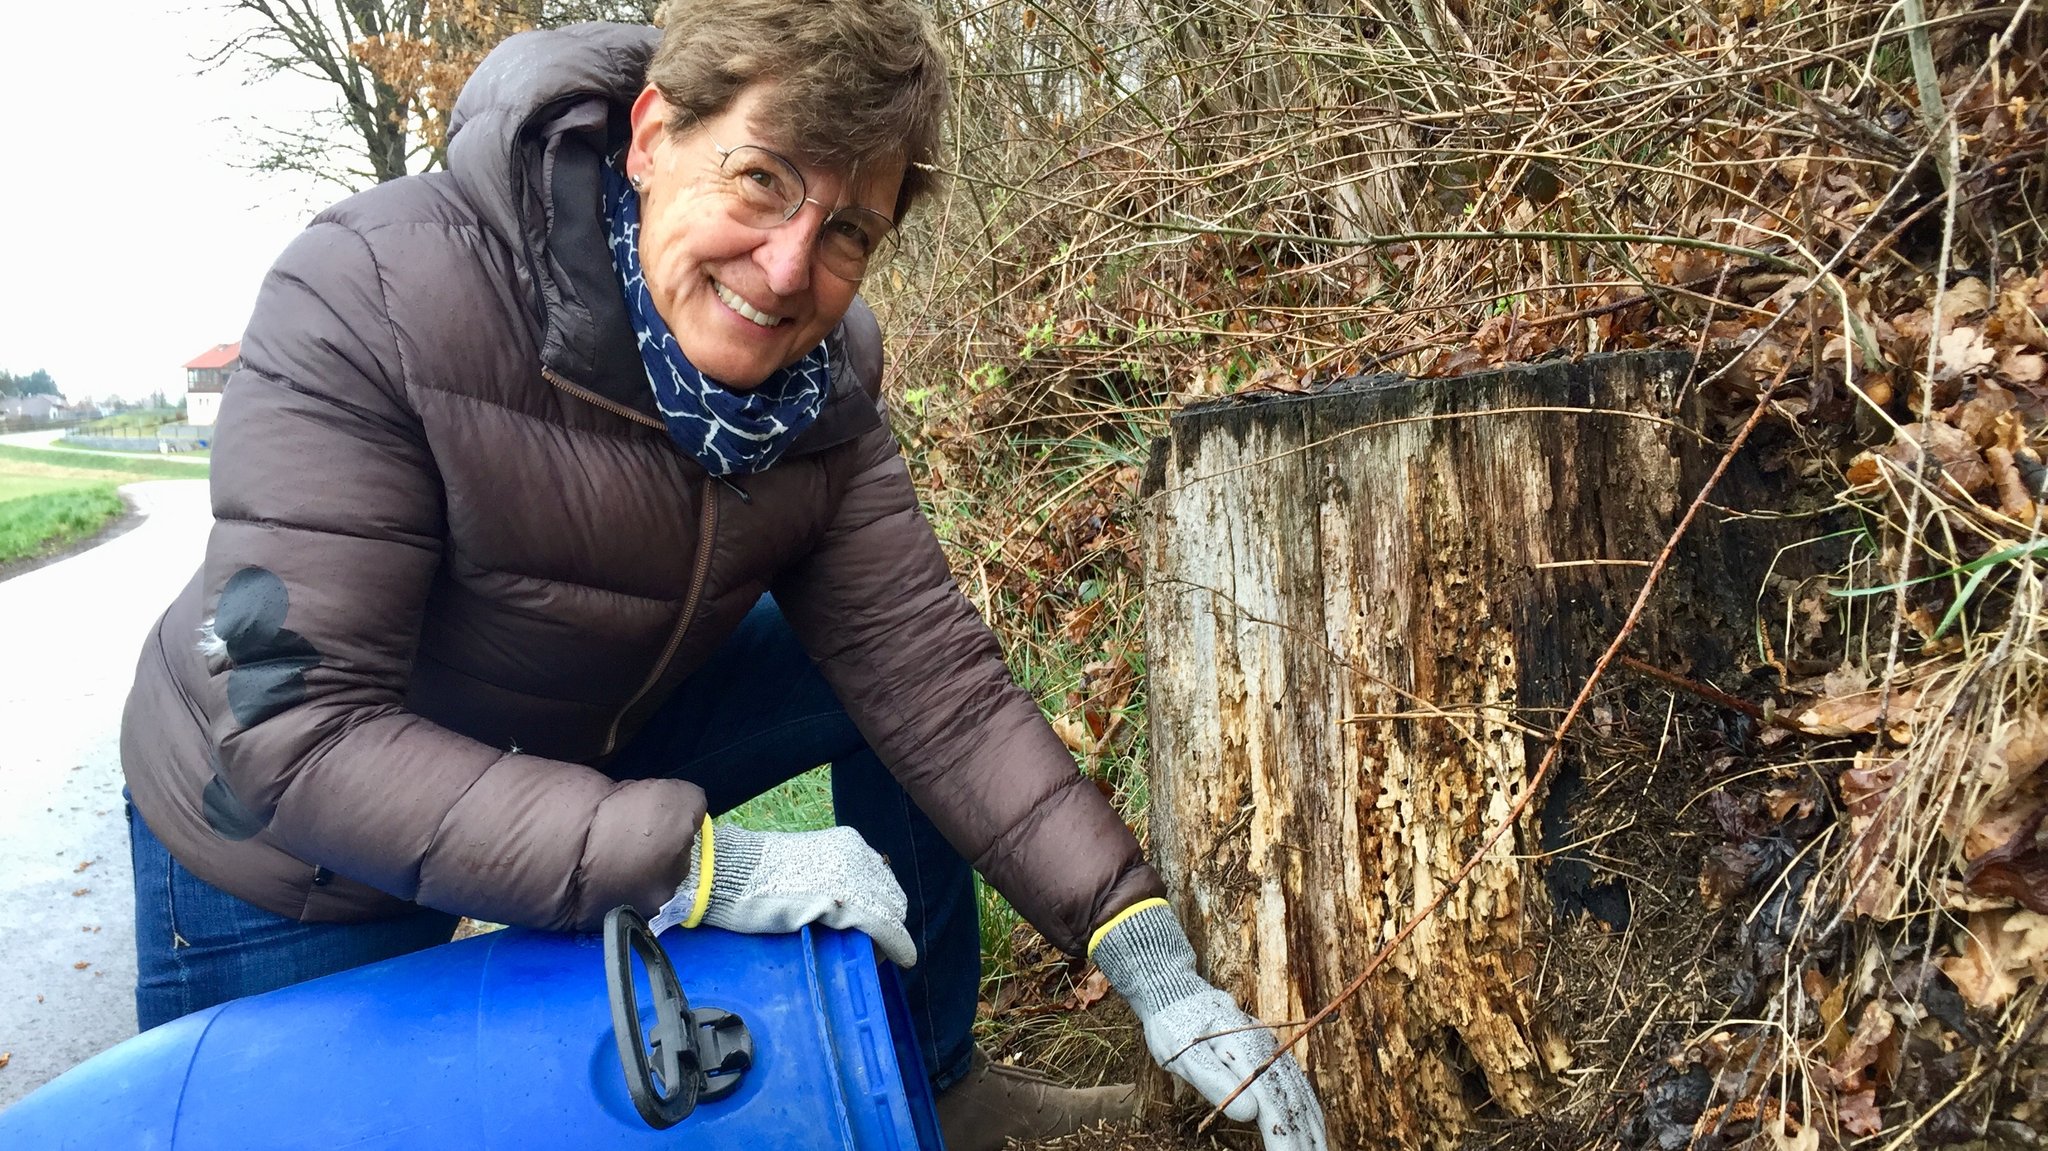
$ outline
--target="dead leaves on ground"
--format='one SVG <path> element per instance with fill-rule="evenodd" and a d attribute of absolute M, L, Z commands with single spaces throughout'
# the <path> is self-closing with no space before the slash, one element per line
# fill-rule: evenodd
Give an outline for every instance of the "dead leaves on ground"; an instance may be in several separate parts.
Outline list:
<path fill-rule="evenodd" d="M 2019 991 L 2022 976 L 2038 981 L 2048 979 L 2048 915 L 2025 910 L 1973 913 L 1954 942 L 1957 954 L 1939 961 L 1940 968 L 1970 1006 L 1987 1009 L 2003 1005 Z"/>

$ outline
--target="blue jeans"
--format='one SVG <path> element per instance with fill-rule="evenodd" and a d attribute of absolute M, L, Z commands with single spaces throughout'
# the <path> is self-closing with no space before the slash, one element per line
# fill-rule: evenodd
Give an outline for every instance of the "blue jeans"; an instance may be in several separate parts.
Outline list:
<path fill-rule="evenodd" d="M 909 898 L 908 929 L 918 949 L 919 964 L 903 975 L 907 1001 L 927 1069 L 941 1091 L 968 1071 L 980 974 L 980 939 L 972 867 L 947 843 L 870 750 L 770 599 L 764 596 L 720 650 L 679 689 L 605 769 L 617 778 L 680 777 L 703 787 L 713 814 L 728 810 L 822 763 L 831 763 L 835 817 L 884 855 Z M 307 924 L 276 915 L 208 885 L 179 866 L 131 808 L 131 837 L 137 901 L 138 1017 L 144 1029 L 225 1000 L 277 988 L 448 941 L 457 918 L 427 909 L 393 919 L 356 924 Z"/>

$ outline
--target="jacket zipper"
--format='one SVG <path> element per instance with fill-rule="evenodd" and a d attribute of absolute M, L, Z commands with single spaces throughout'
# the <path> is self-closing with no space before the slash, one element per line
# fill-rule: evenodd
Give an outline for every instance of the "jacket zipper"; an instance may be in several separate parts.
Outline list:
<path fill-rule="evenodd" d="M 550 384 L 586 402 L 612 413 L 641 424 L 665 431 L 667 426 L 660 420 L 610 400 L 589 389 L 565 379 L 549 368 L 542 366 L 541 374 Z"/>
<path fill-rule="evenodd" d="M 658 661 L 643 683 L 612 721 L 600 756 L 610 755 L 617 745 L 619 727 L 628 713 L 641 701 L 660 679 L 673 659 L 695 615 L 708 574 L 717 527 L 718 501 L 716 486 L 706 482 L 701 488 L 704 509 L 701 517 L 698 544 L 691 580 L 680 616 Z"/>
<path fill-rule="evenodd" d="M 718 519 L 716 487 L 708 481 L 701 485 L 703 509 L 697 550 L 691 580 L 680 616 L 657 662 L 639 688 L 615 716 L 609 727 L 600 756 L 611 755 L 617 744 L 619 729 L 625 717 L 659 681 L 672 661 L 694 618 L 708 574 Z M 662 421 L 605 398 L 543 366 L 540 373 L 551 385 L 579 399 L 624 418 L 666 432 L 666 426 Z M 743 490 L 719 477 L 724 484 L 736 492 L 744 502 L 751 503 L 751 499 Z"/>

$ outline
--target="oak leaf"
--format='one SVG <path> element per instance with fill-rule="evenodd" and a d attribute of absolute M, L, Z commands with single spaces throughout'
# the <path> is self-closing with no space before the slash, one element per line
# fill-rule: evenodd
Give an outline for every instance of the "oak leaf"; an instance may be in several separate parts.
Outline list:
<path fill-rule="evenodd" d="M 1935 365 L 1934 378 L 1940 380 L 1966 375 L 1993 363 L 1997 357 L 1996 352 L 1986 343 L 1980 329 L 1961 325 L 1940 337 Z"/>
<path fill-rule="evenodd" d="M 1950 321 L 1980 314 L 1989 310 L 1993 301 L 1992 293 L 1983 280 L 1975 277 L 1964 277 L 1940 294 L 1940 310 L 1946 320 Z"/>
<path fill-rule="evenodd" d="M 2019 990 L 2019 975 L 2026 972 L 2036 978 L 2048 978 L 2048 916 L 2030 911 L 1972 914 L 1958 944 L 1960 954 L 1940 960 L 1939 965 L 1969 1005 L 1982 1009 L 1996 1009 Z"/>

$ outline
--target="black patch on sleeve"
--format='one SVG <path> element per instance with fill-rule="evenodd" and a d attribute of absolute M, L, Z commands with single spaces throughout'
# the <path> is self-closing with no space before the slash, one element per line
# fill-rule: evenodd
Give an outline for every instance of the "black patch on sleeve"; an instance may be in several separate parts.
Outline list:
<path fill-rule="evenodd" d="M 268 821 L 251 810 L 236 797 L 221 776 L 221 766 L 216 752 L 211 758 L 214 774 L 203 792 L 203 812 L 208 825 L 225 840 L 242 841 L 252 837 L 262 830 Z"/>
<path fill-rule="evenodd" d="M 238 723 L 245 727 L 255 725 L 300 702 L 305 697 L 304 672 L 320 662 L 319 654 L 305 638 L 283 626 L 290 602 L 285 585 L 275 574 L 261 567 L 247 567 L 231 576 L 222 592 L 215 615 L 215 629 L 233 662 L 227 685 L 228 702 Z"/>

